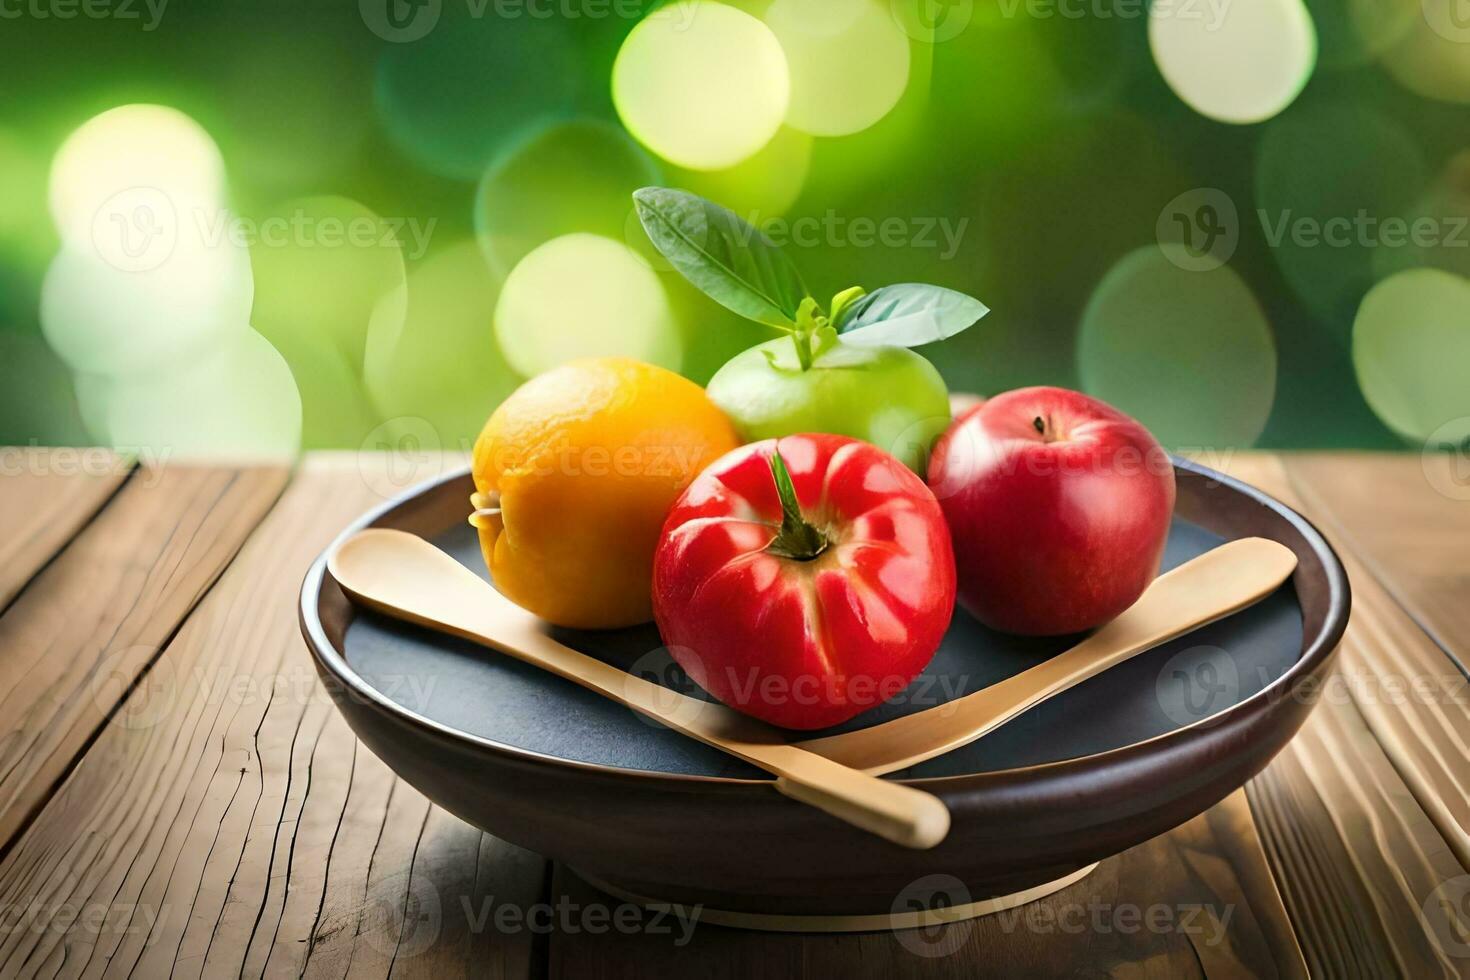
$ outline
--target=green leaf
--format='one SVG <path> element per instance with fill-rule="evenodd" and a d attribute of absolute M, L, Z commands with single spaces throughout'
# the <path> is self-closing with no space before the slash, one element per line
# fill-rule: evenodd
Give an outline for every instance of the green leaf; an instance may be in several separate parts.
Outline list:
<path fill-rule="evenodd" d="M 836 327 L 845 343 L 863 346 L 890 346 L 913 347 L 945 339 L 966 329 L 990 311 L 982 302 L 957 291 L 925 284 L 898 284 L 880 288 L 846 304 L 838 314 Z"/>
<path fill-rule="evenodd" d="M 793 327 L 800 302 L 808 292 L 790 259 L 757 229 L 724 208 L 688 192 L 649 186 L 633 193 L 637 214 L 652 243 L 686 279 L 721 305 L 751 320 L 789 331 Z"/>
<path fill-rule="evenodd" d="M 853 286 L 841 291 L 833 296 L 830 306 L 830 317 L 833 322 L 838 322 L 845 308 L 865 295 L 865 290 L 859 286 Z"/>

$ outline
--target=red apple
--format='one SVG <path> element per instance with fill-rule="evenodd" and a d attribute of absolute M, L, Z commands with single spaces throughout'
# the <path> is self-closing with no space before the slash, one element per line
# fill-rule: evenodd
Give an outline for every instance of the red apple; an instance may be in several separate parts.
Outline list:
<path fill-rule="evenodd" d="M 1083 631 L 1107 622 L 1135 602 L 1157 573 L 1170 524 L 1175 497 L 1174 471 L 1166 453 L 1143 425 L 1105 403 L 1075 391 L 1051 387 L 1029 387 L 997 395 L 954 423 L 936 444 L 927 476 L 949 524 L 956 558 L 960 604 L 991 628 L 1024 635 L 1056 635 Z"/>

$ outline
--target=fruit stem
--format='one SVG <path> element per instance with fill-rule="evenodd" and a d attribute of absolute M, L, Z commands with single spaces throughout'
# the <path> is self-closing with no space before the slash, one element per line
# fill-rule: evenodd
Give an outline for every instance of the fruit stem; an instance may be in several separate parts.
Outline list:
<path fill-rule="evenodd" d="M 792 334 L 792 339 L 795 346 L 799 364 L 802 371 L 807 371 L 812 367 L 813 358 L 811 347 L 811 335 L 798 331 Z"/>
<path fill-rule="evenodd" d="M 777 447 L 768 461 L 782 507 L 783 517 L 781 528 L 765 550 L 777 556 L 800 561 L 809 561 L 815 559 L 826 549 L 828 542 L 825 535 L 816 527 L 805 520 L 786 464 Z"/>
<path fill-rule="evenodd" d="M 814 341 L 818 331 L 827 324 L 827 320 L 814 298 L 808 296 L 801 301 L 796 318 L 796 327 L 792 334 L 801 371 L 810 370 L 814 359 Z"/>

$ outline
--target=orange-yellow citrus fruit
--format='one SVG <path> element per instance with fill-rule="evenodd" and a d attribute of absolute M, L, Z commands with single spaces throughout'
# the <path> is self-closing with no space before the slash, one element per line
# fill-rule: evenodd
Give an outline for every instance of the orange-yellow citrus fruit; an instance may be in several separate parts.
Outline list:
<path fill-rule="evenodd" d="M 572 361 L 522 384 L 492 415 L 476 441 L 472 463 L 477 507 L 499 507 L 500 515 L 476 517 L 483 553 L 497 587 L 512 600 L 550 622 L 572 628 L 592 629 L 630 626 L 651 619 L 651 568 L 662 524 L 673 501 L 705 466 L 740 443 L 729 421 L 697 385 L 668 370 L 626 358 L 610 357 Z"/>

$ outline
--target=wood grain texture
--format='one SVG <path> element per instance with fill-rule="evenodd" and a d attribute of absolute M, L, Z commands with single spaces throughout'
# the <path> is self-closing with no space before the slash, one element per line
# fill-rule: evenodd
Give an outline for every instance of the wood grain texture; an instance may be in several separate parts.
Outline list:
<path fill-rule="evenodd" d="M 34 910 L 19 924 L 0 933 L 0 976 L 526 976 L 535 952 L 534 933 L 498 930 L 477 914 L 486 894 L 529 903 L 543 890 L 544 861 L 489 839 L 436 809 L 359 745 L 318 682 L 297 631 L 295 600 L 305 567 L 347 520 L 381 499 L 369 489 L 356 461 L 308 461 L 244 548 L 0 865 L 0 908 Z M 88 910 L 95 927 L 66 922 L 70 910 Z"/>
<path fill-rule="evenodd" d="M 1354 588 L 1353 613 L 1332 684 L 1296 695 L 1318 699 L 1317 709 L 1295 741 L 1247 788 L 1269 856 L 1312 972 L 1324 975 L 1457 975 L 1470 969 L 1470 960 L 1454 955 L 1455 946 L 1436 939 L 1443 927 L 1470 929 L 1462 910 L 1445 912 L 1453 921 L 1439 922 L 1424 910 L 1435 907 L 1435 892 L 1465 878 L 1467 807 L 1466 718 L 1461 674 L 1444 654 L 1383 589 L 1318 502 L 1302 497 L 1287 472 L 1298 463 L 1253 455 L 1235 459 L 1230 473 L 1275 495 L 1318 520 L 1343 559 Z M 1349 464 L 1340 471 L 1338 481 L 1356 480 Z"/>
<path fill-rule="evenodd" d="M 127 477 L 131 466 L 106 450 L 35 447 L 7 447 L 0 451 L 0 611 L 6 608 L 30 579 L 97 513 Z"/>
<path fill-rule="evenodd" d="M 1470 923 L 1463 916 L 1466 753 L 1465 697 L 1449 691 L 1468 646 L 1462 512 L 1412 474 L 1419 458 L 1236 455 L 1228 469 L 1312 516 L 1340 549 L 1355 586 L 1355 612 L 1333 684 L 1295 741 L 1243 791 L 1171 832 L 1105 861 L 1090 877 L 1028 908 L 916 934 L 770 935 L 697 924 L 687 945 L 678 919 L 665 915 L 659 928 L 544 859 L 482 834 L 429 803 L 360 745 L 320 688 L 296 628 L 295 593 L 305 566 L 341 525 L 381 499 L 371 457 L 311 457 L 212 587 L 199 577 L 220 537 L 218 505 L 195 515 L 192 535 L 134 498 L 137 473 L 65 547 L 58 542 L 0 621 L 0 692 L 0 719 L 0 761 L 27 769 L 37 752 L 15 741 L 41 731 L 40 759 L 59 758 L 78 736 L 81 760 L 61 764 L 31 821 L 0 860 L 0 976 L 621 977 L 1306 976 L 1450 976 L 1470 974 Z M 92 689 L 104 654 L 137 646 L 142 654 L 117 660 L 129 680 L 148 667 L 138 686 L 107 688 L 125 699 L 99 731 L 94 709 L 48 692 Z M 1419 680 L 1421 695 L 1394 696 L 1392 678 Z"/>
<path fill-rule="evenodd" d="M 648 917 L 635 929 L 591 930 L 588 921 L 618 921 L 624 904 L 597 891 L 561 865 L 553 880 L 554 903 L 569 910 L 558 917 L 550 949 L 550 975 L 555 978 L 810 977 L 1063 977 L 1101 975 L 1128 977 L 1305 977 L 1303 961 L 1254 832 L 1243 792 L 1237 792 L 1207 813 L 1162 836 L 1108 860 L 1082 881 L 1028 906 L 934 929 L 842 935 L 765 934 L 696 923 L 689 933 L 674 916 Z"/>
<path fill-rule="evenodd" d="M 1298 495 L 1339 540 L 1346 544 L 1377 581 L 1463 671 L 1470 667 L 1470 560 L 1470 482 L 1458 455 L 1312 453 L 1286 457 L 1287 472 Z"/>
<path fill-rule="evenodd" d="M 0 620 L 0 855 L 38 809 L 136 679 L 222 571 L 278 495 L 286 480 L 285 470 L 170 466 L 136 473 L 103 510 L 26 588 Z"/>

